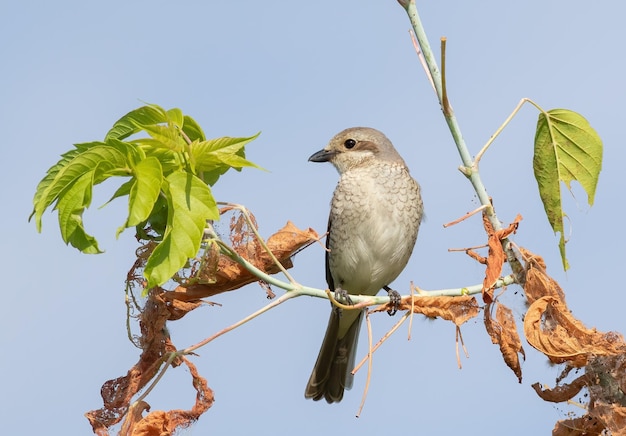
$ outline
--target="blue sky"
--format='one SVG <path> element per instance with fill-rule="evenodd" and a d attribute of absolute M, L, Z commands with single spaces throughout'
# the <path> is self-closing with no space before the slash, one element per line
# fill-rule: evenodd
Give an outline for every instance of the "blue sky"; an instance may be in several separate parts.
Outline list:
<path fill-rule="evenodd" d="M 183 109 L 202 125 L 208 137 L 262 135 L 248 147 L 248 158 L 271 171 L 246 170 L 226 176 L 213 191 L 219 200 L 245 204 L 256 215 L 262 234 L 269 236 L 289 219 L 302 228 L 325 230 L 329 200 L 338 177 L 333 167 L 306 162 L 338 131 L 358 124 L 378 128 L 391 138 L 422 186 L 427 217 L 409 265 L 393 287 L 407 294 L 409 280 L 428 290 L 481 283 L 483 268 L 462 254 L 447 249 L 483 244 L 485 238 L 478 217 L 446 230 L 441 226 L 478 206 L 471 186 L 457 170 L 460 162 L 437 103 L 410 43 L 408 18 L 396 1 L 240 2 L 111 1 L 5 2 L 0 6 L 1 106 L 4 160 L 0 183 L 5 229 L 0 256 L 5 282 L 0 334 L 3 401 L 0 416 L 6 434 L 90 434 L 84 412 L 101 407 L 99 392 L 103 381 L 123 375 L 136 360 L 139 352 L 126 340 L 123 282 L 137 246 L 130 230 L 115 240 L 115 230 L 126 219 L 123 201 L 86 213 L 85 222 L 107 253 L 95 256 L 81 255 L 61 242 L 55 216 L 46 213 L 42 235 L 28 221 L 34 189 L 45 172 L 71 144 L 101 139 L 117 118 L 145 102 Z M 623 166 L 626 158 L 621 121 L 625 93 L 622 48 L 625 37 L 623 3 L 532 0 L 505 5 L 495 1 L 417 4 L 433 47 L 442 35 L 448 38 L 448 92 L 468 146 L 475 154 L 524 96 L 548 109 L 562 107 L 582 113 L 604 140 L 604 163 L 593 209 L 588 209 L 584 192 L 577 186 L 564 202 L 571 221 L 568 273 L 562 272 L 557 243 L 546 220 L 532 173 L 532 149 L 537 110 L 525 107 L 482 159 L 481 174 L 501 220 L 508 224 L 518 212 L 524 216 L 514 242 L 545 257 L 550 272 L 564 287 L 572 313 L 590 327 L 625 332 L 624 297 L 619 279 L 626 239 L 620 229 L 624 196 Z M 330 434 L 352 432 L 367 435 L 412 428 L 419 434 L 545 434 L 571 409 L 542 402 L 529 386 L 536 381 L 552 385 L 560 370 L 528 346 L 520 385 L 486 335 L 481 318 L 467 322 L 462 331 L 470 356 L 458 370 L 452 324 L 415 318 L 410 342 L 403 328 L 376 353 L 367 403 L 360 419 L 355 417 L 365 382 L 365 373 L 358 374 L 354 387 L 337 406 L 306 401 L 302 394 L 325 330 L 329 308 L 327 301 L 299 297 L 206 346 L 193 361 L 215 392 L 216 403 L 187 434 Z M 223 306 L 202 308 L 169 327 L 175 344 L 182 348 L 213 334 L 266 304 L 265 293 L 255 285 L 212 299 Z M 173 370 L 147 399 L 153 410 L 190 407 L 194 398 L 185 369 Z M 296 256 L 292 273 L 303 284 L 324 288 L 323 250 L 314 246 Z M 524 309 L 517 287 L 510 287 L 504 299 L 520 318 Z M 383 315 L 373 317 L 375 338 L 380 337 L 396 320 Z M 95 192 L 94 206 L 104 203 L 116 187 L 107 183 Z M 359 356 L 365 355 L 366 338 L 362 336 Z"/>

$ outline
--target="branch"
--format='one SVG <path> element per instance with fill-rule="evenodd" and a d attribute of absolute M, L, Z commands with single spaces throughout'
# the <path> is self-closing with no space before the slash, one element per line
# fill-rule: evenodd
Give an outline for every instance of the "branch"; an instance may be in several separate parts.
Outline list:
<path fill-rule="evenodd" d="M 485 212 L 495 231 L 503 229 L 497 217 L 489 196 L 479 174 L 477 163 L 473 161 L 464 140 L 453 110 L 447 101 L 448 97 L 445 87 L 445 77 L 442 77 L 418 13 L 414 0 L 397 0 L 407 13 L 425 60 L 428 66 L 443 113 L 458 150 L 463 165 L 459 169 L 471 182 L 482 205 L 486 207 Z M 508 238 L 502 239 L 502 245 L 507 255 L 507 259 L 516 275 L 523 275 L 523 267 L 516 254 L 511 247 Z M 441 54 L 445 54 L 445 44 Z"/>

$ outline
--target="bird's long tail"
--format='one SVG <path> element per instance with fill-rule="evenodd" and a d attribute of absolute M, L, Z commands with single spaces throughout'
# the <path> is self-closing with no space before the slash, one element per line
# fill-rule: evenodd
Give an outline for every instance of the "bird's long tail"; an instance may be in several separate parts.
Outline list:
<path fill-rule="evenodd" d="M 316 401 L 325 398 L 328 403 L 340 402 L 343 398 L 344 390 L 352 388 L 353 377 L 350 373 L 354 366 L 359 332 L 363 316 L 362 310 L 352 323 L 343 337 L 339 337 L 340 324 L 342 319 L 341 311 L 333 308 L 318 357 L 305 390 L 305 398 L 311 398 Z"/>

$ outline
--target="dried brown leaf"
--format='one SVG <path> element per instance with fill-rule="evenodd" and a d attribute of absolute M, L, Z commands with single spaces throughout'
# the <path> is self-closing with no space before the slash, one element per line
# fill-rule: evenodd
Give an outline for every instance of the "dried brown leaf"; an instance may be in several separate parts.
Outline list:
<path fill-rule="evenodd" d="M 584 415 L 584 416 L 572 419 L 558 421 L 555 426 L 552 432 L 552 436 L 601 436 L 604 429 L 602 423 L 592 416 Z"/>
<path fill-rule="evenodd" d="M 506 260 L 506 256 L 501 241 L 509 236 L 510 234 L 515 233 L 522 218 L 518 213 L 514 221 L 507 228 L 496 231 L 491 224 L 486 214 L 483 212 L 483 224 L 488 237 L 488 255 L 486 261 L 486 269 L 482 292 L 483 296 L 483 301 L 488 304 L 493 302 L 493 298 L 494 286 L 496 282 L 501 276 L 503 265 Z"/>
<path fill-rule="evenodd" d="M 586 374 L 584 374 L 571 382 L 563 385 L 556 386 L 553 388 L 543 388 L 539 383 L 535 383 L 531 386 L 535 391 L 544 401 L 557 403 L 567 401 L 571 399 L 579 393 L 581 389 L 588 385 L 589 379 Z"/>
<path fill-rule="evenodd" d="M 482 256 L 478 253 L 472 249 L 468 249 L 465 251 L 468 256 L 480 263 L 486 265 L 487 263 L 487 258 Z"/>
<path fill-rule="evenodd" d="M 625 354 L 604 356 L 595 356 L 590 358 L 585 370 L 590 379 L 589 388 L 590 397 L 595 402 L 600 402 L 608 404 L 616 403 L 622 406 L 626 406 L 626 352 Z"/>
<path fill-rule="evenodd" d="M 527 300 L 531 304 L 538 299 L 544 296 L 552 296 L 557 298 L 564 302 L 565 298 L 564 292 L 556 281 L 547 275 L 545 262 L 542 257 L 534 254 L 528 250 L 520 247 L 520 251 L 525 262 L 525 279 L 524 289 Z"/>
<path fill-rule="evenodd" d="M 475 298 L 468 295 L 452 297 L 446 296 L 428 297 L 412 296 L 403 297 L 400 304 L 397 309 L 411 311 L 433 318 L 439 317 L 452 322 L 459 326 L 475 316 L 479 313 L 479 308 Z M 388 311 L 391 307 L 388 303 L 373 309 L 372 312 Z M 413 304 L 410 300 L 413 299 Z"/>
<path fill-rule="evenodd" d="M 259 279 L 242 266 L 222 254 L 220 258 L 215 278 L 215 283 L 210 284 L 202 283 L 192 284 L 186 287 L 180 286 L 173 291 L 165 292 L 162 298 L 169 300 L 193 301 L 212 296 L 223 292 L 232 291 Z M 297 227 L 289 220 L 286 225 L 267 240 L 266 244 L 281 264 L 287 269 L 292 267 L 291 257 L 304 247 L 319 239 L 319 235 L 312 229 L 302 230 Z M 260 269 L 269 274 L 274 274 L 280 271 L 268 254 L 262 249 L 256 259 L 248 259 Z"/>
<path fill-rule="evenodd" d="M 522 380 L 522 374 L 519 356 L 520 353 L 525 359 L 525 353 L 521 343 L 512 311 L 507 307 L 498 303 L 496 309 L 496 318 L 492 319 L 490 309 L 492 305 L 488 304 L 484 311 L 485 316 L 484 319 L 486 329 L 491 338 L 492 343 L 499 345 L 501 353 L 506 364 L 516 375 L 520 384 Z"/>
<path fill-rule="evenodd" d="M 175 431 L 188 427 L 192 424 L 207 410 L 211 407 L 214 401 L 213 391 L 208 387 L 206 380 L 198 374 L 196 367 L 189 361 L 183 358 L 184 363 L 187 365 L 192 376 L 192 384 L 197 393 L 195 403 L 191 410 L 184 410 L 156 411 L 149 414 L 134 425 L 133 429 L 132 436 L 165 436 L 173 435 Z"/>
<path fill-rule="evenodd" d="M 163 362 L 163 358 L 166 354 L 175 350 L 165 328 L 165 324 L 170 314 L 166 302 L 160 298 L 159 289 L 154 288 L 150 293 L 144 309 L 140 316 L 140 320 L 142 352 L 138 362 L 130 368 L 126 375 L 105 382 L 101 389 L 101 394 L 104 404 L 102 408 L 88 412 L 85 415 L 90 422 L 94 432 L 99 435 L 108 435 L 107 429 L 121 421 L 129 409 L 133 397 L 150 382 L 157 373 Z M 179 365 L 183 360 L 179 358 L 172 362 L 173 367 Z"/>
<path fill-rule="evenodd" d="M 529 308 L 524 319 L 524 333 L 529 344 L 544 354 L 554 363 L 568 362 L 570 365 L 580 367 L 586 365 L 592 356 L 617 355 L 625 353 L 626 349 L 623 337 L 617 333 L 606 333 L 598 332 L 595 328 L 589 329 L 571 315 L 565 303 L 557 297 L 547 296 L 536 300 Z"/>
<path fill-rule="evenodd" d="M 594 416 L 599 421 L 604 424 L 605 428 L 609 431 L 612 436 L 626 436 L 626 407 L 618 404 L 609 404 L 601 402 L 595 402 L 590 409 L 590 414 Z"/>

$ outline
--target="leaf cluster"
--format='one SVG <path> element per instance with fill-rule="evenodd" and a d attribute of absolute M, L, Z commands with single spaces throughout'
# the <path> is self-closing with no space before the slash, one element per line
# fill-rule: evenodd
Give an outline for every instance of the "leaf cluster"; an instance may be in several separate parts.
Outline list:
<path fill-rule="evenodd" d="M 39 183 L 33 200 L 34 208 L 30 218 L 34 217 L 37 230 L 41 231 L 43 213 L 48 209 L 57 210 L 62 239 L 84 253 L 92 254 L 101 253 L 96 239 L 85 230 L 82 217 L 84 212 L 91 204 L 93 187 L 113 177 L 127 178 L 118 188 L 109 201 L 119 197 L 128 197 L 128 214 L 126 220 L 117 230 L 117 236 L 127 228 L 134 226 L 138 239 L 158 241 L 157 246 L 147 261 L 144 273 L 147 279 L 147 288 L 163 284 L 197 253 L 200 247 L 207 220 L 219 220 L 219 211 L 211 188 L 223 174 L 232 168 L 240 170 L 244 167 L 260 167 L 245 158 L 245 146 L 259 135 L 238 138 L 224 137 L 207 140 L 203 131 L 196 121 L 177 108 L 166 110 L 157 105 L 149 104 L 132 111 L 120 118 L 107 133 L 103 141 L 75 144 L 73 149 L 63 154 L 58 162 L 50 168 Z"/>

